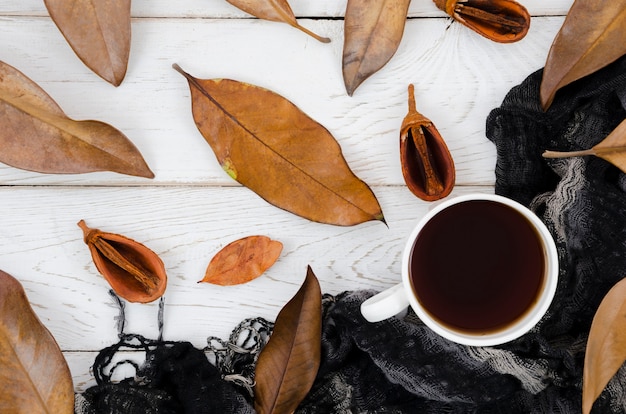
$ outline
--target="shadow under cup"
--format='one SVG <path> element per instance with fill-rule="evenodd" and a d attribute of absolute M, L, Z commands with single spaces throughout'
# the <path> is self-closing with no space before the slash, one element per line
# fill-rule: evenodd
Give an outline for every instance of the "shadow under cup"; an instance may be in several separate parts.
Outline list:
<path fill-rule="evenodd" d="M 558 270 L 556 252 L 551 236 L 541 221 L 531 212 L 514 201 L 497 196 L 473 196 L 459 199 L 433 210 L 416 229 L 410 239 L 415 241 L 405 249 L 403 281 L 412 291 L 408 299 L 422 321 L 437 333 L 456 342 L 472 345 L 492 345 L 506 342 L 520 336 L 534 326 L 546 311 L 554 295 Z"/>

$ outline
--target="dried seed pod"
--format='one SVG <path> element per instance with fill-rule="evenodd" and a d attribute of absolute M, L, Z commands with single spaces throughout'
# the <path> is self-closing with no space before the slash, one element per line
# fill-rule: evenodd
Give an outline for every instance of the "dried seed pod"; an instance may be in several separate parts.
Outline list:
<path fill-rule="evenodd" d="M 509 43 L 519 41 L 527 34 L 530 24 L 530 15 L 525 7 L 513 0 L 433 0 L 437 7 L 445 12 L 459 22 L 487 38 L 500 43 Z"/>
<path fill-rule="evenodd" d="M 445 142 L 432 122 L 417 111 L 414 96 L 414 88 L 412 84 L 408 87 L 409 97 L 409 111 L 402 124 L 400 132 L 400 156 L 403 176 L 408 187 L 417 197 L 427 201 L 434 201 L 445 197 L 450 194 L 455 182 L 455 168 L 453 160 Z"/>
<path fill-rule="evenodd" d="M 82 219 L 77 225 L 83 230 L 85 242 L 88 246 L 97 269 L 107 281 L 119 296 L 131 302 L 147 303 L 155 300 L 162 296 L 166 288 L 167 278 L 163 262 L 158 255 L 144 245 L 126 237 L 116 234 L 103 232 L 97 229 L 90 229 Z"/>

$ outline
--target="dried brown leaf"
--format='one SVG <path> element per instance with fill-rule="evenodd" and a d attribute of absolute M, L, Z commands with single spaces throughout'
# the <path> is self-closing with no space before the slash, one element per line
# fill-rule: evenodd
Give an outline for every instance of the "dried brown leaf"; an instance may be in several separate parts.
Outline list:
<path fill-rule="evenodd" d="M 433 0 L 438 8 L 444 11 L 457 21 L 481 35 L 491 40 L 502 43 L 510 43 L 518 41 L 525 37 L 529 29 L 531 17 L 526 8 L 514 0 Z"/>
<path fill-rule="evenodd" d="M 381 208 L 371 189 L 351 171 L 342 154 L 340 146 L 328 130 L 305 114 L 291 102 L 269 90 L 252 85 L 225 79 L 201 80 L 193 77 L 174 64 L 175 69 L 187 78 L 191 91 L 193 117 L 199 130 L 213 150 L 221 166 L 231 177 L 247 187 L 272 204 L 305 218 L 319 222 L 340 225 L 352 225 L 371 220 L 383 220 Z"/>
<path fill-rule="evenodd" d="M 255 372 L 255 409 L 260 414 L 291 414 L 308 393 L 316 377 L 320 362 L 321 354 L 321 292 L 319 282 L 309 266 L 305 280 L 300 289 L 278 314 L 270 340 L 260 353 Z"/>
<path fill-rule="evenodd" d="M 119 234 L 103 232 L 98 229 L 89 228 L 82 219 L 77 225 L 83 230 L 84 242 L 88 245 L 92 258 L 97 269 L 120 297 L 132 302 L 146 303 L 154 301 L 163 295 L 167 284 L 167 277 L 163 263 L 157 254 L 142 244 Z"/>
<path fill-rule="evenodd" d="M 29 414 L 48 413 L 69 414 L 74 412 L 74 394 L 71 373 L 60 349 L 52 335 L 42 324 L 31 307 L 21 284 L 7 273 L 0 271 L 0 413 Z"/>
<path fill-rule="evenodd" d="M 568 157 L 593 155 L 603 159 L 611 163 L 617 167 L 622 171 L 626 173 L 626 120 L 624 120 L 602 141 L 594 146 L 590 149 L 579 151 L 562 152 L 558 151 L 545 151 L 543 155 L 546 158 L 563 158 Z"/>
<path fill-rule="evenodd" d="M 82 0 L 43 0 L 51 17 L 71 47 L 84 64 L 101 77 L 117 87 L 123 80 L 125 76 L 129 59 L 131 39 L 131 0 L 102 1 Z"/>
<path fill-rule="evenodd" d="M 395 53 L 401 41 L 404 31 L 410 0 L 348 0 L 345 13 L 343 59 L 342 63 L 344 84 L 347 92 L 350 97 L 360 84 L 383 67 Z"/>
<path fill-rule="evenodd" d="M 329 38 L 320 36 L 314 33 L 302 26 L 298 23 L 289 4 L 286 0 L 227 0 L 229 3 L 243 11 L 261 19 L 277 22 L 284 22 L 294 27 L 311 36 L 321 42 L 326 43 L 331 42 Z"/>
<path fill-rule="evenodd" d="M 82 173 L 98 171 L 109 171 L 149 178 L 155 177 L 137 149 L 124 134 L 108 124 L 97 121 L 75 121 L 69 118 L 49 95 L 35 83 L 16 69 L 0 61 L 0 148 L 0 161 L 17 168 L 44 173 Z"/>
<path fill-rule="evenodd" d="M 594 402 L 600 395 L 610 380 L 626 361 L 626 279 L 622 279 L 605 296 L 595 314 L 590 331 L 585 355 L 583 375 L 583 413 L 586 414 L 590 412 Z"/>
<path fill-rule="evenodd" d="M 200 282 L 205 282 L 224 286 L 242 284 L 257 278 L 273 265 L 280 255 L 283 246 L 281 242 L 273 240 L 265 236 L 249 236 L 230 243 L 217 253 L 212 259 L 209 264 L 204 277 Z"/>
<path fill-rule="evenodd" d="M 626 0 L 605 1 L 595 0 L 575 0 L 570 9 L 561 28 L 555 38 L 549 52 L 542 77 L 540 92 L 541 103 L 544 109 L 549 108 L 557 91 L 561 88 L 598 70 L 608 65 L 626 53 Z"/>

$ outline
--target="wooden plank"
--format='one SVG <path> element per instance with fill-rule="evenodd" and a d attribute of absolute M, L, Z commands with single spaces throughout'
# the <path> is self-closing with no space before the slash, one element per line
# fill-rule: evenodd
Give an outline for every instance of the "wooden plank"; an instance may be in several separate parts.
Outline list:
<path fill-rule="evenodd" d="M 134 0 L 132 4 L 132 14 L 136 17 L 208 17 L 233 18 L 250 17 L 225 1 L 214 0 L 196 1 Z M 345 12 L 347 0 L 338 1 L 334 0 L 291 0 L 289 2 L 296 16 L 307 17 L 342 17 Z M 525 6 L 533 16 L 560 15 L 565 15 L 571 6 L 573 0 L 520 0 L 519 2 Z M 4 0 L 3 5 L 0 9 L 0 15 L 48 15 L 42 0 Z M 414 0 L 411 4 L 409 10 L 409 17 L 437 17 L 446 16 L 438 10 L 432 1 L 424 0 Z"/>
<path fill-rule="evenodd" d="M 127 236 L 148 246 L 162 258 L 168 272 L 168 288 L 165 295 L 165 339 L 188 340 L 201 348 L 210 334 L 225 338 L 243 318 L 261 316 L 271 320 L 300 287 L 309 264 L 320 280 L 323 292 L 332 294 L 355 289 L 382 289 L 400 281 L 400 262 L 404 243 L 413 226 L 432 204 L 416 199 L 405 187 L 378 187 L 374 189 L 385 214 L 388 227 L 380 222 L 371 222 L 351 227 L 343 227 L 314 223 L 273 207 L 245 188 L 202 188 L 144 187 L 134 188 L 60 187 L 1 187 L 0 217 L 4 218 L 0 231 L 0 268 L 21 281 L 36 312 L 55 337 L 63 350 L 97 350 L 117 341 L 115 318 L 120 311 L 108 293 L 109 286 L 97 272 L 76 223 L 82 218 L 91 227 Z M 277 263 L 261 277 L 245 285 L 224 287 L 198 283 L 213 255 L 229 242 L 253 234 L 261 234 L 283 242 L 284 249 Z M 157 320 L 158 307 L 156 302 L 151 304 L 127 304 L 127 332 L 140 333 L 153 338 L 158 337 Z M 459 187 L 454 194 L 466 193 L 472 191 L 493 192 L 492 187 Z"/>
<path fill-rule="evenodd" d="M 252 20 L 138 19 L 133 22 L 133 44 L 127 77 L 120 87 L 114 88 L 87 69 L 73 53 L 49 19 L 33 17 L 0 17 L 0 44 L 5 62 L 14 66 L 41 85 L 73 119 L 97 119 L 112 124 L 122 131 L 137 145 L 156 175 L 154 181 L 111 173 L 95 173 L 83 175 L 44 175 L 0 165 L 0 185 L 236 185 L 221 169 L 209 147 L 197 130 L 191 117 L 189 91 L 186 81 L 170 67 L 175 62 L 194 75 L 203 78 L 222 77 L 236 79 L 268 88 L 289 99 L 330 131 L 342 146 L 346 159 L 357 175 L 372 185 L 402 185 L 398 151 L 398 130 L 406 111 L 406 88 L 409 83 L 415 83 L 418 109 L 433 120 L 448 143 L 457 165 L 457 180 L 460 185 L 488 185 L 493 182 L 494 147 L 485 137 L 485 120 L 490 110 L 499 105 L 507 91 L 542 65 L 562 17 L 542 17 L 536 19 L 527 37 L 519 43 L 503 45 L 486 40 L 463 26 L 443 19 L 409 20 L 404 38 L 395 56 L 385 67 L 369 79 L 350 98 L 345 92 L 341 72 L 341 22 L 332 20 L 308 21 L 310 28 L 333 37 L 334 43 L 324 45 L 284 25 Z"/>

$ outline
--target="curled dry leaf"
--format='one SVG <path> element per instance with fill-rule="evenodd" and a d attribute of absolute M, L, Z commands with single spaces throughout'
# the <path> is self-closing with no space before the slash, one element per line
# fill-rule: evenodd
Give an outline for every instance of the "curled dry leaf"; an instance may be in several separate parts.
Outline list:
<path fill-rule="evenodd" d="M 260 414 L 291 414 L 307 394 L 312 386 L 318 371 L 321 357 L 321 292 L 319 283 L 311 268 L 308 267 L 305 281 L 297 293 L 282 309 L 277 317 L 273 332 L 267 344 L 260 353 L 255 371 L 255 409 Z"/>
<path fill-rule="evenodd" d="M 383 67 L 395 53 L 402 39 L 410 0 L 348 0 L 345 13 L 343 59 L 342 63 L 344 84 L 347 92 L 350 97 L 360 84 Z"/>
<path fill-rule="evenodd" d="M 528 33 L 531 17 L 526 8 L 514 0 L 433 0 L 438 8 L 444 11 L 457 21 L 485 37 L 491 40 L 502 43 L 509 43 L 521 40 Z"/>
<path fill-rule="evenodd" d="M 545 151 L 542 157 L 549 158 L 564 158 L 568 157 L 594 155 L 611 163 L 617 167 L 626 174 L 626 120 L 624 120 L 602 141 L 590 149 L 579 151 L 570 151 L 566 152 L 554 151 Z"/>
<path fill-rule="evenodd" d="M 224 286 L 242 284 L 250 281 L 258 277 L 274 264 L 281 252 L 283 246 L 281 242 L 273 240 L 265 236 L 249 236 L 230 243 L 217 253 L 212 259 L 209 264 L 204 277 L 200 282 L 205 282 Z"/>
<path fill-rule="evenodd" d="M 225 79 L 202 80 L 194 78 L 175 64 L 175 69 L 187 78 L 191 90 L 193 117 L 199 130 L 213 150 L 221 166 L 231 177 L 247 187 L 272 204 L 300 216 L 317 222 L 340 225 L 352 225 L 371 220 L 384 220 L 380 205 L 370 188 L 351 171 L 342 154 L 340 146 L 328 130 L 305 114 L 291 102 L 273 92 L 253 85 Z"/>
<path fill-rule="evenodd" d="M 591 410 L 594 402 L 600 395 L 610 380 L 626 361 L 626 279 L 622 279 L 605 296 L 595 314 L 590 330 L 585 356 L 583 374 L 583 413 L 588 414 Z"/>
<path fill-rule="evenodd" d="M 0 161 L 17 168 L 44 173 L 82 173 L 98 171 L 109 171 L 149 178 L 155 177 L 138 150 L 125 135 L 110 125 L 97 121 L 75 121 L 67 117 L 63 111 L 51 97 L 35 83 L 20 72 L 6 63 L 0 62 L 0 148 Z"/>
<path fill-rule="evenodd" d="M 597 0 L 576 0 L 572 5 L 565 19 L 550 48 L 542 77 L 540 92 L 541 103 L 544 109 L 549 108 L 557 91 L 561 88 L 598 70 L 613 62 L 626 53 L 626 0 L 605 1 Z"/>
<path fill-rule="evenodd" d="M 413 85 L 409 85 L 409 111 L 402 124 L 400 131 L 400 152 L 402 172 L 408 188 L 418 197 L 427 201 L 434 201 L 445 197 L 451 193 L 455 183 L 455 165 L 447 146 L 434 124 L 416 110 Z"/>
<path fill-rule="evenodd" d="M 320 36 L 314 33 L 302 26 L 298 23 L 292 10 L 289 4 L 286 0 L 226 0 L 231 4 L 243 11 L 252 15 L 258 18 L 270 21 L 287 23 L 293 27 L 298 29 L 319 41 L 325 43 L 331 42 L 329 38 Z"/>
<path fill-rule="evenodd" d="M 71 373 L 60 349 L 50 332 L 43 326 L 31 307 L 21 284 L 7 273 L 0 271 L 0 412 L 16 414 L 50 413 L 67 414 L 74 413 L 74 393 Z"/>
<path fill-rule="evenodd" d="M 167 282 L 167 277 L 163 263 L 157 254 L 142 244 L 121 235 L 103 232 L 97 229 L 90 229 L 82 219 L 77 225 L 83 230 L 85 242 L 88 246 L 94 263 L 97 269 L 107 281 L 119 296 L 131 302 L 147 303 L 155 300 L 162 296 L 165 290 Z"/>
<path fill-rule="evenodd" d="M 131 0 L 102 1 L 80 0 L 44 0 L 50 16 L 76 54 L 88 68 L 113 85 L 118 86 L 123 80 L 125 76 L 130 53 L 131 27 Z"/>

